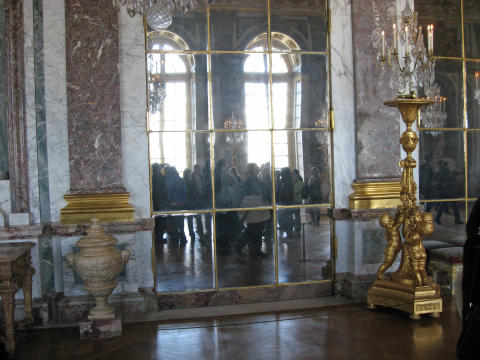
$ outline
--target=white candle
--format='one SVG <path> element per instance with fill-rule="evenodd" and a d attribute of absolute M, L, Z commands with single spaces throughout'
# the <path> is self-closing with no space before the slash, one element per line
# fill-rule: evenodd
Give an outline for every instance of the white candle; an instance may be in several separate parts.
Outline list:
<path fill-rule="evenodd" d="M 433 36 L 434 32 L 434 28 L 433 23 L 431 26 L 430 24 L 431 40 L 431 44 L 430 49 L 433 54 L 434 46 L 434 41 Z"/>
<path fill-rule="evenodd" d="M 382 59 L 385 58 L 385 31 L 382 30 Z"/>
<path fill-rule="evenodd" d="M 430 50 L 430 25 L 428 25 L 427 28 L 427 49 L 429 53 Z"/>
<path fill-rule="evenodd" d="M 396 53 L 397 51 L 397 32 L 396 25 L 394 22 L 393 27 L 393 48 Z"/>

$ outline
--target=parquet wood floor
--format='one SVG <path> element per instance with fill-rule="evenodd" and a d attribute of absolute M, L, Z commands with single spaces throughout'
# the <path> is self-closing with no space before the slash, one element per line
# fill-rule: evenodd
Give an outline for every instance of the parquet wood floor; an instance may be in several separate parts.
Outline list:
<path fill-rule="evenodd" d="M 123 337 L 90 341 L 79 340 L 78 328 L 20 331 L 17 337 L 17 359 L 160 359 L 164 360 L 175 359 L 256 359 L 370 359 L 455 359 L 455 347 L 462 325 L 455 309 L 455 301 L 447 301 L 444 305 L 444 311 L 439 319 L 425 317 L 418 321 L 411 321 L 406 314 L 388 309 L 367 310 L 364 304 L 350 304 L 310 310 L 252 315 L 230 316 L 189 321 L 132 323 L 124 324 Z"/>

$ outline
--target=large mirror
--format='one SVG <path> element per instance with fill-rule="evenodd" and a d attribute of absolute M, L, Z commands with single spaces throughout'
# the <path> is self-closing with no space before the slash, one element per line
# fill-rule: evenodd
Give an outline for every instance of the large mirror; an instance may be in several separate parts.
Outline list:
<path fill-rule="evenodd" d="M 331 220 L 328 210 L 331 200 L 331 131 L 330 127 L 326 43 L 325 1 L 303 2 L 254 0 L 250 1 L 222 0 L 188 14 L 178 16 L 166 31 L 147 31 L 146 71 L 147 75 L 148 122 L 152 199 L 152 215 L 155 219 L 155 244 L 157 291 L 184 291 L 201 289 L 272 285 L 282 283 L 327 280 L 331 279 Z M 268 34 L 268 13 L 271 9 L 272 32 Z"/>

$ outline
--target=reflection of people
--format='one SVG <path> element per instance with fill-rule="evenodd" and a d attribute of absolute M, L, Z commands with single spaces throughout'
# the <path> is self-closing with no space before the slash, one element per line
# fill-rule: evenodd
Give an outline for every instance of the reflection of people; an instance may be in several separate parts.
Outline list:
<path fill-rule="evenodd" d="M 182 210 L 187 200 L 187 189 L 184 180 L 179 175 L 175 167 L 171 166 L 167 166 L 165 173 L 165 179 L 169 209 L 174 210 Z M 182 216 L 171 216 L 170 221 L 171 227 L 170 231 L 173 238 L 175 239 L 179 238 L 182 243 L 186 242 L 186 238 L 183 229 L 184 220 Z"/>
<path fill-rule="evenodd" d="M 321 184 L 321 178 L 319 169 L 316 167 L 312 167 L 308 181 L 308 186 L 309 204 L 316 204 L 321 203 L 322 199 Z M 310 208 L 309 211 L 311 218 L 311 224 L 315 225 L 319 225 L 320 215 L 320 208 Z"/>
<path fill-rule="evenodd" d="M 294 195 L 294 188 L 292 175 L 291 171 L 287 166 L 281 169 L 280 179 L 278 185 L 278 203 L 281 205 L 290 205 L 293 203 Z M 281 234 L 285 232 L 287 238 L 293 237 L 293 214 L 291 209 L 278 209 L 278 221 L 280 229 Z"/>
<path fill-rule="evenodd" d="M 152 203 L 153 211 L 159 211 L 165 208 L 166 190 L 165 181 L 164 177 L 162 173 L 162 165 L 155 163 L 152 166 Z M 167 222 L 164 216 L 158 215 L 154 216 L 155 221 L 155 225 L 154 236 L 156 242 L 164 242 L 163 236 L 166 230 Z"/>
<path fill-rule="evenodd" d="M 293 188 L 294 186 L 293 193 L 294 191 L 293 198 L 293 203 L 297 205 L 302 204 L 304 193 L 304 184 L 302 176 L 300 174 L 298 169 L 295 169 L 292 171 L 294 183 Z M 293 210 L 294 220 L 294 231 L 298 233 L 301 231 L 301 225 L 300 210 L 301 209 L 297 208 Z"/>
<path fill-rule="evenodd" d="M 448 162 L 444 160 L 439 160 L 439 169 L 436 173 L 435 176 L 437 184 L 437 188 L 438 194 L 440 198 L 450 198 L 457 195 L 455 185 L 455 181 L 456 172 L 451 172 L 448 165 Z M 463 224 L 460 218 L 458 207 L 454 202 L 447 202 L 443 201 L 445 202 L 440 202 L 437 206 L 437 210 L 435 218 L 435 222 L 441 226 L 441 219 L 443 212 L 448 212 L 449 206 L 453 208 L 454 216 L 455 220 L 455 224 Z"/>
<path fill-rule="evenodd" d="M 434 186 L 433 182 L 434 176 L 433 178 L 432 155 L 427 155 L 424 162 L 420 165 L 420 191 L 421 199 L 428 200 L 433 198 L 433 192 Z M 425 208 L 427 212 L 430 212 L 433 203 L 428 202 Z"/>
<path fill-rule="evenodd" d="M 377 271 L 376 279 L 384 280 L 385 278 L 384 273 L 393 263 L 396 257 L 402 246 L 401 236 L 399 229 L 402 224 L 403 219 L 403 215 L 399 213 L 394 220 L 390 215 L 385 213 L 386 214 L 382 214 L 379 220 L 380 225 L 386 229 L 387 246 L 384 251 L 385 257 L 383 262 Z"/>
<path fill-rule="evenodd" d="M 263 258 L 267 256 L 267 254 L 261 251 L 262 243 L 262 234 L 266 224 L 270 218 L 270 210 L 248 210 L 243 214 L 243 218 L 246 225 L 245 235 L 247 236 L 250 257 L 255 258 Z M 262 185 L 258 177 L 259 169 L 255 163 L 249 163 L 247 166 L 247 176 L 243 188 L 243 196 L 241 204 L 241 207 L 248 208 L 253 208 L 267 205 L 265 199 L 262 189 Z"/>

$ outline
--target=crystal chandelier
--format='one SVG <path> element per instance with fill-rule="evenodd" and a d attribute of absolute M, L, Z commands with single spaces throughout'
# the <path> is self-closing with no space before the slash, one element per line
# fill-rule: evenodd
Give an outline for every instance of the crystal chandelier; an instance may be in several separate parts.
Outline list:
<path fill-rule="evenodd" d="M 432 105 L 422 108 L 421 113 L 421 126 L 425 128 L 440 128 L 444 127 L 447 117 L 446 108 L 446 104 L 447 98 L 440 95 L 440 86 L 436 83 L 430 87 L 425 89 L 425 93 L 426 97 L 435 101 Z M 435 136 L 439 133 L 433 131 L 431 135 Z"/>
<path fill-rule="evenodd" d="M 233 145 L 239 144 L 243 142 L 244 134 L 245 133 L 240 131 L 236 131 L 235 130 L 239 130 L 244 128 L 244 125 L 242 121 L 236 118 L 236 116 L 232 113 L 231 117 L 228 118 L 224 120 L 224 129 L 229 130 L 234 130 L 234 131 L 230 132 L 226 132 L 225 137 L 226 142 L 229 144 L 235 144 Z"/>
<path fill-rule="evenodd" d="M 153 114 L 157 112 L 162 111 L 164 107 L 164 102 L 167 95 L 166 90 L 166 84 L 162 82 L 160 74 L 151 74 L 149 77 L 149 82 L 152 86 L 149 92 L 149 111 Z"/>
<path fill-rule="evenodd" d="M 396 19 L 393 23 L 393 41 L 391 46 L 386 46 L 385 37 L 385 31 L 381 31 L 382 43 L 382 55 L 381 59 L 382 65 L 388 64 L 392 68 L 394 75 L 393 80 L 399 92 L 399 97 L 416 97 L 415 92 L 417 87 L 426 87 L 434 85 L 430 81 L 434 72 L 435 60 L 433 53 L 433 25 L 427 25 L 427 49 L 425 49 L 422 26 L 417 26 L 417 13 L 411 9 L 407 0 L 401 18 L 402 20 L 400 25 L 397 29 Z M 399 44 L 403 48 L 404 54 L 399 54 Z"/>
<path fill-rule="evenodd" d="M 207 0 L 114 0 L 116 3 L 126 7 L 127 13 L 132 17 L 138 14 L 144 16 L 149 26 L 155 30 L 162 30 L 166 29 L 171 25 L 174 12 L 181 12 L 185 13 L 192 10 L 202 3 L 207 3 Z"/>

